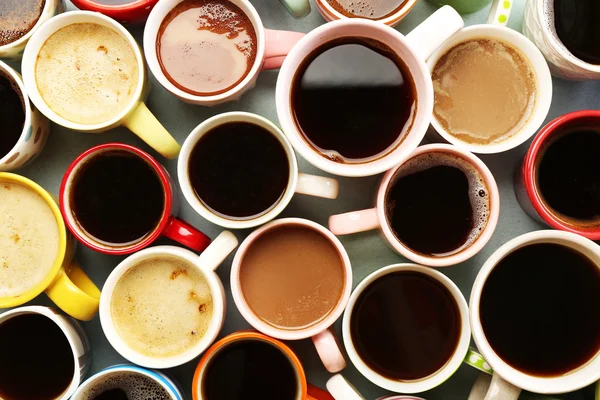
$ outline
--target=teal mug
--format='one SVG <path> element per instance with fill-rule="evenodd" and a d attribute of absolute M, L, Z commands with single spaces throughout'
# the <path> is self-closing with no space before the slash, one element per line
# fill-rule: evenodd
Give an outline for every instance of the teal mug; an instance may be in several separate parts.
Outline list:
<path fill-rule="evenodd" d="M 311 9 L 310 5 L 309 0 L 280 0 L 281 4 L 296 18 L 302 18 L 306 16 L 310 13 Z"/>
<path fill-rule="evenodd" d="M 437 5 L 443 6 L 444 5 L 450 5 L 461 14 L 465 14 L 474 12 L 479 10 L 485 7 L 490 4 L 492 0 L 428 0 Z"/>

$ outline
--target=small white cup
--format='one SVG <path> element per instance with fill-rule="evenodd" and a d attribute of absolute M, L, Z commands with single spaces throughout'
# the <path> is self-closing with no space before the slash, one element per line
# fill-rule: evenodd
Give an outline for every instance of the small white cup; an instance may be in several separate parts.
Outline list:
<path fill-rule="evenodd" d="M 215 270 L 235 248 L 238 243 L 237 239 L 231 232 L 223 231 L 200 256 L 188 250 L 173 246 L 157 246 L 142 250 L 128 257 L 119 264 L 108 277 L 104 286 L 100 301 L 100 317 L 102 328 L 108 340 L 116 351 L 131 362 L 144 367 L 161 369 L 175 367 L 183 364 L 198 356 L 211 345 L 218 335 L 224 322 L 226 311 L 226 297 L 223 286 Z M 111 313 L 111 301 L 114 290 L 121 277 L 129 270 L 144 260 L 168 256 L 179 259 L 197 267 L 209 286 L 213 303 L 213 317 L 205 334 L 197 344 L 183 353 L 169 357 L 160 358 L 148 356 L 132 349 L 122 340 L 117 331 Z"/>
<path fill-rule="evenodd" d="M 289 203 L 296 192 L 297 193 L 331 199 L 337 198 L 339 186 L 337 180 L 298 172 L 298 164 L 293 148 L 285 136 L 275 124 L 259 115 L 243 112 L 230 112 L 217 115 L 206 120 L 193 130 L 184 143 L 178 161 L 178 177 L 181 189 L 188 203 L 205 219 L 220 226 L 232 229 L 243 229 L 255 227 L 271 220 L 281 213 Z M 216 127 L 231 122 L 244 122 L 257 125 L 265 129 L 278 139 L 287 155 L 289 166 L 289 177 L 287 187 L 275 207 L 263 214 L 251 219 L 237 219 L 229 218 L 216 214 L 202 203 L 198 198 L 193 189 L 189 178 L 188 167 L 192 151 L 202 136 Z"/>

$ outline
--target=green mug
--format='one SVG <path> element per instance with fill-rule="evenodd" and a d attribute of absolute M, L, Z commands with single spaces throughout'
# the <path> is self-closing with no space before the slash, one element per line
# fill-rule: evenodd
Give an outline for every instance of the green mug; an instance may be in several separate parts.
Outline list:
<path fill-rule="evenodd" d="M 279 0 L 289 12 L 296 18 L 302 18 L 306 16 L 310 13 L 311 9 L 310 5 L 309 0 Z"/>
<path fill-rule="evenodd" d="M 485 7 L 490 4 L 492 0 L 428 0 L 433 3 L 441 6 L 446 5 L 450 5 L 461 14 L 471 13 L 481 9 Z"/>

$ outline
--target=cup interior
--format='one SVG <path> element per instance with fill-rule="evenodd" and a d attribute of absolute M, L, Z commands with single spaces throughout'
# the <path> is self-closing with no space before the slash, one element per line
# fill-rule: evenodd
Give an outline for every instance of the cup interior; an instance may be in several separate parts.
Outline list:
<path fill-rule="evenodd" d="M 40 17 L 37 21 L 25 35 L 15 41 L 2 46 L 0 46 L 0 53 L 2 53 L 5 49 L 9 49 L 14 47 L 18 47 L 25 44 L 33 34 L 46 20 L 52 16 L 54 12 L 54 8 L 58 6 L 56 4 L 63 0 L 44 0 L 45 2 L 41 12 Z"/>
<path fill-rule="evenodd" d="M 394 12 L 382 18 L 375 19 L 379 22 L 381 22 L 387 25 L 394 26 L 400 22 L 416 4 L 416 0 L 407 0 Z M 349 18 L 334 8 L 328 0 L 316 0 L 317 6 L 322 13 L 325 14 L 328 20 L 335 20 Z"/>

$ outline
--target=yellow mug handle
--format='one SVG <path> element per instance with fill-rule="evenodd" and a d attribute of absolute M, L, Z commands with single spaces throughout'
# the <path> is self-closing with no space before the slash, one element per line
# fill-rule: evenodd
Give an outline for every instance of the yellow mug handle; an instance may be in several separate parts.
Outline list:
<path fill-rule="evenodd" d="M 123 122 L 126 127 L 138 136 L 155 150 L 168 159 L 172 159 L 176 158 L 180 151 L 181 147 L 178 143 L 149 110 L 144 102 L 140 102 L 136 109 L 128 115 Z"/>
<path fill-rule="evenodd" d="M 89 321 L 98 313 L 100 296 L 101 292 L 81 268 L 78 264 L 70 264 L 68 271 L 61 267 L 55 279 L 46 290 L 46 294 L 58 307 L 71 316 L 79 320 Z"/>

